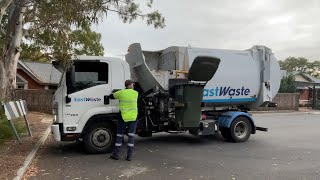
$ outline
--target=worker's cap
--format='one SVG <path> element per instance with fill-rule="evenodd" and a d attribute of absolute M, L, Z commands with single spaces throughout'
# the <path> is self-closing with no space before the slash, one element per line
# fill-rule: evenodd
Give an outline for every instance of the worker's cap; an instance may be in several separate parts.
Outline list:
<path fill-rule="evenodd" d="M 133 84 L 134 84 L 133 80 L 126 80 L 125 82 L 125 86 L 127 86 Z"/>

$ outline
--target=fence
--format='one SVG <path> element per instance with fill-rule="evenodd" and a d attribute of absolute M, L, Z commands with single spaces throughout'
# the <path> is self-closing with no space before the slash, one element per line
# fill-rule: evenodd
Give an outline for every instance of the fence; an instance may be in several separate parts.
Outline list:
<path fill-rule="evenodd" d="M 52 108 L 53 96 L 54 90 L 16 90 L 16 100 L 21 99 L 26 100 L 29 111 L 34 111 L 52 114 Z M 278 93 L 273 100 L 273 102 L 278 104 L 278 106 L 273 108 L 274 107 L 260 107 L 252 110 L 298 110 L 299 108 L 299 97 L 300 97 L 298 93 Z"/>
<path fill-rule="evenodd" d="M 17 100 L 22 99 L 26 101 L 27 102 L 27 106 L 29 111 L 34 111 L 52 114 L 53 93 L 56 91 L 52 90 L 16 90 L 16 95 L 15 99 Z"/>
<path fill-rule="evenodd" d="M 298 111 L 299 109 L 299 102 L 300 94 L 298 93 L 278 93 L 273 100 L 274 103 L 277 103 L 277 107 L 260 107 L 254 110 L 294 110 Z"/>

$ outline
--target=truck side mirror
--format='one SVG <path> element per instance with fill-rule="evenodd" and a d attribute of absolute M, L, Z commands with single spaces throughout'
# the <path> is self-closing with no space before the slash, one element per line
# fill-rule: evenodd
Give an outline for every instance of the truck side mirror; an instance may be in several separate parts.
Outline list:
<path fill-rule="evenodd" d="M 75 67 L 73 64 L 68 71 L 67 74 L 67 86 L 71 88 L 74 88 L 75 86 Z"/>
<path fill-rule="evenodd" d="M 68 94 L 65 98 L 66 103 L 70 103 L 71 101 L 71 99 Z"/>

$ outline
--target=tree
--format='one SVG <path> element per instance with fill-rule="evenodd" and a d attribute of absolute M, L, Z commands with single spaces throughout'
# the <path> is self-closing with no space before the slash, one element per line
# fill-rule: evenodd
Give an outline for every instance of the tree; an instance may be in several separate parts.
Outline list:
<path fill-rule="evenodd" d="M 78 30 L 73 30 L 70 34 L 71 42 L 73 43 L 72 47 L 73 51 L 76 55 L 85 55 L 104 56 L 104 49 L 101 43 L 100 44 L 101 38 L 101 34 L 96 32 L 92 31 L 89 26 L 82 29 L 82 30 L 76 29 Z M 46 48 L 51 44 L 57 41 L 46 41 L 46 39 L 50 39 L 50 35 L 46 34 L 46 35 L 39 37 L 39 39 L 41 38 L 38 43 L 22 43 L 21 47 L 22 51 L 21 54 L 20 59 L 24 59 L 43 62 L 48 61 L 54 59 L 54 54 L 59 54 L 59 45 L 52 45 L 52 48 L 50 52 L 46 52 Z"/>
<path fill-rule="evenodd" d="M 309 68 L 308 75 L 309 73 L 312 77 L 313 76 L 317 78 L 320 78 L 320 61 L 316 61 L 309 63 Z"/>
<path fill-rule="evenodd" d="M 308 74 L 317 78 L 320 78 L 320 61 L 309 62 L 308 59 L 301 57 L 297 58 L 293 57 L 288 57 L 283 61 L 279 61 L 279 63 L 282 69 L 287 71 L 288 72 L 298 71 L 304 73 Z"/>
<path fill-rule="evenodd" d="M 42 50 L 41 54 L 44 54 L 55 59 L 59 59 L 64 67 L 68 67 L 71 58 L 75 53 L 90 52 L 91 50 L 85 47 L 74 48 L 74 45 L 84 40 L 83 38 L 77 39 L 75 43 L 74 33 L 80 33 L 76 30 L 82 31 L 89 27 L 94 23 L 98 24 L 102 19 L 102 17 L 110 12 L 118 13 L 120 19 L 125 23 L 130 23 L 139 18 L 146 19 L 146 24 L 155 26 L 154 28 L 165 28 L 165 18 L 157 11 L 152 11 L 143 14 L 140 9 L 142 9 L 135 0 L 43 0 L 2 0 L 0 3 L 0 26 L 1 38 L 0 45 L 4 48 L 0 55 L 0 97 L 6 97 L 12 100 L 15 84 L 17 61 L 21 53 L 21 46 L 22 40 L 39 45 L 32 47 L 38 50 Z M 151 9 L 153 0 L 148 0 L 147 7 Z M 26 48 L 32 48 L 25 44 Z"/>
<path fill-rule="evenodd" d="M 283 61 L 279 61 L 279 63 L 282 69 L 287 70 L 289 72 L 298 71 L 306 73 L 308 69 L 308 64 L 309 66 L 308 60 L 305 58 L 300 57 L 298 58 L 292 57 L 288 57 Z"/>
<path fill-rule="evenodd" d="M 295 85 L 295 76 L 292 74 L 288 74 L 290 75 L 285 76 L 281 79 L 280 90 L 279 88 L 279 93 L 294 93 L 296 88 Z"/>

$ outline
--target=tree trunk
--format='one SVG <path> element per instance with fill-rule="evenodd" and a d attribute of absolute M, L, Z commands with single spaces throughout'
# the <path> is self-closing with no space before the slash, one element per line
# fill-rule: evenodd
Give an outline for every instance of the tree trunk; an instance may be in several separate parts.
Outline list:
<path fill-rule="evenodd" d="M 0 101 L 3 101 L 6 94 L 6 86 L 7 82 L 5 81 L 7 81 L 6 77 L 6 73 L 3 59 L 0 59 Z"/>
<path fill-rule="evenodd" d="M 0 94 L 2 99 L 8 100 L 12 100 L 14 97 L 14 90 L 16 86 L 16 76 L 17 64 L 20 54 L 20 45 L 22 40 L 23 30 L 23 15 L 26 9 L 24 5 L 25 0 L 21 0 L 15 7 L 12 15 L 9 20 L 9 26 L 11 25 L 15 28 L 8 28 L 6 34 L 8 38 L 4 45 L 4 55 L 0 61 L 0 90 L 1 90 Z"/>

